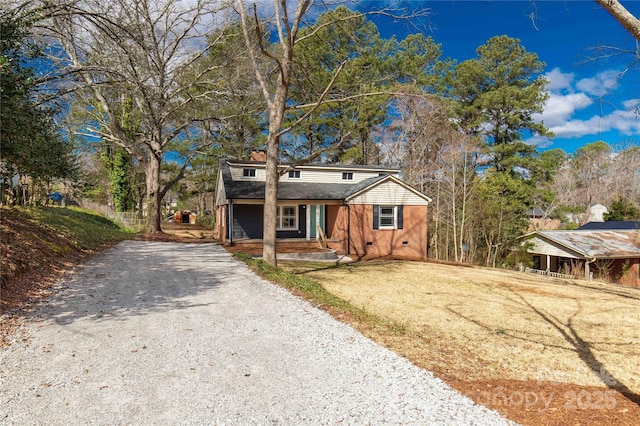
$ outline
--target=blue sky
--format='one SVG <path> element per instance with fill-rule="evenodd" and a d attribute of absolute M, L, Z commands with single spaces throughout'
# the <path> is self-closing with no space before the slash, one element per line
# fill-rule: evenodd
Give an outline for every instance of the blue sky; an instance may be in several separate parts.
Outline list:
<path fill-rule="evenodd" d="M 546 65 L 545 73 L 550 82 L 548 89 L 550 94 L 544 113 L 536 118 L 543 121 L 557 136 L 551 140 L 536 138 L 527 140 L 541 149 L 561 148 L 570 154 L 581 146 L 601 139 L 617 148 L 640 144 L 640 118 L 636 107 L 640 100 L 640 70 L 634 66 L 632 54 L 620 54 L 596 61 L 596 47 L 609 46 L 624 50 L 635 50 L 635 41 L 608 13 L 593 1 L 504 1 L 488 0 L 466 1 L 445 0 L 438 1 L 404 2 L 412 7 L 427 7 L 431 14 L 424 22 L 423 32 L 442 44 L 443 56 L 461 61 L 473 58 L 477 47 L 483 44 L 491 37 L 504 34 L 519 39 L 528 51 L 536 53 Z M 403 39 L 408 29 L 406 23 L 375 20 L 383 38 L 394 34 Z M 621 1 L 635 16 L 640 16 L 640 1 L 623 1 Z M 360 3 L 380 8 L 384 2 L 367 1 Z"/>

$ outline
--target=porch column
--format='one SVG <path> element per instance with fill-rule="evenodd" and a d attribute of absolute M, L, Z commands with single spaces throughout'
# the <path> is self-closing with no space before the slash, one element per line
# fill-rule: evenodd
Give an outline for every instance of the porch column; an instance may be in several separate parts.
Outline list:
<path fill-rule="evenodd" d="M 305 212 L 306 220 L 306 240 L 310 242 L 311 236 L 311 205 L 307 204 L 306 207 L 306 214 Z"/>
<path fill-rule="evenodd" d="M 590 263 L 588 259 L 585 259 L 585 276 L 588 281 L 591 281 L 590 270 Z"/>
<path fill-rule="evenodd" d="M 551 266 L 551 257 L 548 253 L 546 256 L 546 272 L 550 272 Z"/>
<path fill-rule="evenodd" d="M 228 219 L 229 223 L 228 226 L 229 234 L 229 238 L 228 240 L 230 245 L 234 244 L 233 243 L 233 227 L 234 209 L 234 205 L 232 200 L 230 200 L 229 205 L 229 212 Z"/>
<path fill-rule="evenodd" d="M 321 239 L 320 234 L 317 230 L 317 226 L 318 227 L 322 228 L 321 223 L 321 205 L 317 205 L 316 208 L 316 221 L 315 219 L 316 227 L 316 240 L 320 240 Z"/>

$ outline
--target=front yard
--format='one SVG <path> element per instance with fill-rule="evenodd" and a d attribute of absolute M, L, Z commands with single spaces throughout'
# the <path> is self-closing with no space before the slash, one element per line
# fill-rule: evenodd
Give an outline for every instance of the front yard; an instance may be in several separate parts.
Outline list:
<path fill-rule="evenodd" d="M 535 276 L 509 271 L 415 262 L 369 262 L 336 267 L 317 264 L 289 263 L 279 265 L 287 271 L 306 276 L 318 282 L 331 293 L 370 313 L 400 325 L 402 337 L 370 336 L 440 377 L 479 402 L 506 413 L 514 420 L 531 424 L 576 422 L 634 424 L 640 412 L 640 289 L 585 281 L 571 281 Z"/>

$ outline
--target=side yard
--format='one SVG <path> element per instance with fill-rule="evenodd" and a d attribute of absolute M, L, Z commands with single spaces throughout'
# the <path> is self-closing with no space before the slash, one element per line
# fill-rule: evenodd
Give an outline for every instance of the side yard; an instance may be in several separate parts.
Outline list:
<path fill-rule="evenodd" d="M 507 414 L 512 419 L 525 424 L 636 424 L 640 413 L 640 289 L 582 281 L 568 281 L 499 270 L 413 262 L 380 262 L 335 266 L 293 263 L 280 264 L 285 270 L 315 280 L 331 293 L 370 313 L 400 325 L 402 332 L 398 336 L 376 335 L 375 330 L 365 330 L 366 334 L 405 356 L 416 364 L 431 371 L 480 403 Z"/>

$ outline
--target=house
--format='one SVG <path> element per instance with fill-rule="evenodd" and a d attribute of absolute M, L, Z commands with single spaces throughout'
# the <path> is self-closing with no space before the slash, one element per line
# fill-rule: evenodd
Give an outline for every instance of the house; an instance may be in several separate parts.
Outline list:
<path fill-rule="evenodd" d="M 596 204 L 589 207 L 586 212 L 587 218 L 587 222 L 604 222 L 604 214 L 608 212 L 608 208 L 601 204 Z"/>
<path fill-rule="evenodd" d="M 551 217 L 547 212 L 540 208 L 536 207 L 528 210 L 526 214 L 529 220 L 529 231 L 542 230 L 547 230 L 558 229 L 561 225 L 561 220 L 556 218 Z"/>
<path fill-rule="evenodd" d="M 277 239 L 291 241 L 326 241 L 327 246 L 342 255 L 348 255 L 360 258 L 390 256 L 419 259 L 425 259 L 427 255 L 427 210 L 430 198 L 411 188 L 400 179 L 398 169 L 376 166 L 310 164 L 306 165 L 280 165 L 281 176 L 278 188 L 277 217 Z M 263 214 L 266 174 L 264 161 L 256 161 L 255 157 L 248 161 L 225 159 L 220 160 L 216 190 L 216 218 L 215 233 L 217 238 L 230 246 L 248 240 L 261 240 L 263 236 Z"/>
<path fill-rule="evenodd" d="M 591 278 L 592 274 L 607 278 L 615 282 L 640 287 L 640 230 L 574 230 L 572 231 L 540 231 L 533 233 L 528 251 L 533 257 L 533 271 L 543 271 L 547 273 L 564 273 Z"/>

